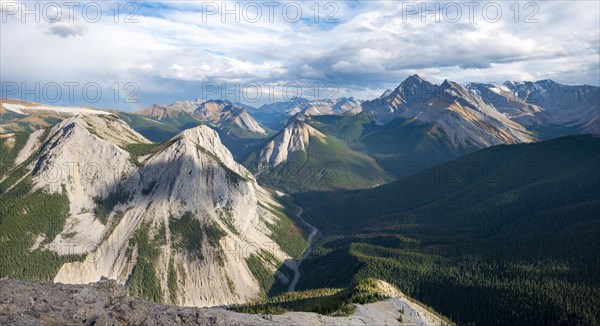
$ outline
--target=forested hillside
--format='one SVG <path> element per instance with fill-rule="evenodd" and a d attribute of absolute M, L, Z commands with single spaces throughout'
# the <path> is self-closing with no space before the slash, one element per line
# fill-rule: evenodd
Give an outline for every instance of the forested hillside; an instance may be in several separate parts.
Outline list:
<path fill-rule="evenodd" d="M 376 125 L 366 112 L 353 116 L 320 116 L 310 117 L 309 123 L 322 132 L 329 133 L 344 140 L 354 149 L 373 157 L 382 167 L 398 176 L 402 177 L 435 164 L 445 162 L 477 149 L 477 147 L 462 146 L 458 147 L 452 144 L 440 126 L 434 123 L 422 123 L 415 119 L 398 118 L 383 126 Z"/>
<path fill-rule="evenodd" d="M 384 279 L 456 321 L 484 325 L 503 324 L 575 324 L 590 325 L 600 323 L 600 238 L 600 138 L 592 136 L 571 136 L 539 143 L 492 147 L 428 169 L 402 180 L 373 189 L 341 193 L 297 195 L 297 200 L 306 210 L 305 215 L 326 235 L 314 252 L 314 256 L 302 265 L 303 277 L 299 285 L 301 289 L 325 287 L 341 287 L 369 276 Z"/>

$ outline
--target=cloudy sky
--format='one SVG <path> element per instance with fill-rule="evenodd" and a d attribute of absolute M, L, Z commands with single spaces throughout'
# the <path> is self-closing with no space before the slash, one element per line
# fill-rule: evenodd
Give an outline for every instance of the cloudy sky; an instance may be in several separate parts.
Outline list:
<path fill-rule="evenodd" d="M 2 95 L 41 101 L 135 110 L 153 103 L 166 104 L 180 99 L 225 98 L 257 105 L 286 96 L 302 95 L 307 98 L 353 96 L 364 99 L 376 97 L 388 88 L 395 88 L 407 75 L 417 73 L 434 83 L 449 79 L 459 82 L 477 81 L 499 83 L 508 80 L 532 80 L 549 79 L 568 84 L 600 84 L 600 7 L 597 1 L 499 2 L 437 2 L 438 10 L 435 17 L 436 3 L 389 1 L 287 1 L 227 2 L 211 1 L 125 2 L 81 3 L 71 10 L 62 1 L 54 2 L 62 8 L 27 2 L 28 15 L 20 2 L 1 0 L 0 51 L 0 76 L 2 83 Z M 82 97 L 83 86 L 94 86 L 85 88 L 88 96 Z M 97 89 L 102 90 L 102 96 L 94 96 Z"/>

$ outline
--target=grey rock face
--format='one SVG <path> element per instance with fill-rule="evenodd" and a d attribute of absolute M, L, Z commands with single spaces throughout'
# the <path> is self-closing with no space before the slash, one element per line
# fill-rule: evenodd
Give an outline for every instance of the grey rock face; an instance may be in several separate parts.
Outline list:
<path fill-rule="evenodd" d="M 169 325 L 173 324 L 184 325 L 210 324 L 218 319 L 207 312 L 208 309 L 176 307 L 166 306 L 134 298 L 128 297 L 123 287 L 112 280 L 103 279 L 99 282 L 86 285 L 72 285 L 49 283 L 31 283 L 15 280 L 6 280 L 0 281 L 0 324 L 29 325 L 69 325 L 73 324 L 88 325 Z"/>
<path fill-rule="evenodd" d="M 508 81 L 500 85 L 473 83 L 468 84 L 467 88 L 475 91 L 479 94 L 488 102 L 511 119 L 527 126 L 537 126 L 554 125 L 566 127 L 577 127 L 581 133 L 598 133 L 598 118 L 600 114 L 600 88 L 596 86 L 584 85 L 575 86 L 571 85 L 563 85 L 550 80 L 541 80 L 536 82 L 520 82 Z"/>

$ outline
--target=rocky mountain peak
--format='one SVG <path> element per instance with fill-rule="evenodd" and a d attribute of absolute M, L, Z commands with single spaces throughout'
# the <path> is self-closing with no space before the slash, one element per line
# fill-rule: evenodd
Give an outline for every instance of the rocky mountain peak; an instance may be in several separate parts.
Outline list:
<path fill-rule="evenodd" d="M 137 114 L 147 117 L 152 118 L 159 120 L 176 117 L 187 114 L 190 114 L 196 110 L 200 103 L 196 102 L 186 101 L 179 101 L 166 105 L 162 105 L 154 104 L 147 108 L 137 112 Z"/>
<path fill-rule="evenodd" d="M 56 197 L 61 211 L 53 209 L 54 201 L 47 209 L 57 221 L 52 227 L 21 234 L 32 245 L 29 250 L 42 250 L 56 256 L 79 255 L 76 259 L 62 260 L 48 276 L 56 282 L 67 284 L 84 284 L 97 281 L 105 277 L 126 285 L 137 296 L 179 305 L 210 306 L 247 302 L 258 297 L 261 292 L 261 284 L 247 262 L 251 255 L 272 271 L 285 262 L 292 261 L 289 253 L 278 244 L 279 238 L 273 235 L 272 226 L 288 222 L 288 216 L 274 214 L 285 210 L 272 194 L 258 185 L 251 173 L 235 161 L 215 130 L 204 125 L 185 130 L 166 142 L 155 146 L 134 131 L 117 116 L 108 113 L 93 115 L 80 114 L 64 119 L 47 132 L 31 134 L 23 159 L 23 176 L 7 185 L 14 187 L 26 179 L 25 198 L 33 193 Z M 34 214 L 23 218 L 39 218 Z"/>
<path fill-rule="evenodd" d="M 412 74 L 414 75 L 409 75 L 405 80 L 404 82 L 409 83 L 417 83 L 427 82 L 425 78 L 417 74 Z"/>
<path fill-rule="evenodd" d="M 221 142 L 218 133 L 213 129 L 204 125 L 203 125 L 185 130 L 173 139 L 176 139 L 187 144 L 191 144 L 191 151 L 195 153 L 198 149 L 203 154 L 216 157 L 220 160 L 220 162 L 230 169 L 245 175 L 250 175 L 237 163 L 236 163 L 232 155 Z"/>
<path fill-rule="evenodd" d="M 440 88 L 445 89 L 462 89 L 463 87 L 459 84 L 455 82 L 448 79 L 445 79 L 440 86 Z"/>
<path fill-rule="evenodd" d="M 464 104 L 472 105 L 473 109 L 478 109 L 481 107 L 486 105 L 480 95 L 474 92 L 453 81 L 446 79 L 439 87 L 439 92 L 441 97 L 445 100 L 449 102 L 457 101 Z"/>
<path fill-rule="evenodd" d="M 246 133 L 254 134 L 257 137 L 262 137 L 267 135 L 267 131 L 249 114 L 245 108 L 237 106 L 233 104 L 229 103 L 220 111 L 219 116 L 219 126 L 233 126 L 242 130 Z"/>
<path fill-rule="evenodd" d="M 600 107 L 598 100 L 600 96 L 600 88 L 596 86 L 585 85 L 577 86 L 560 84 L 548 79 L 535 82 L 505 82 L 502 86 L 517 99 L 522 102 L 539 108 L 536 112 L 530 113 L 520 110 L 511 115 L 518 118 L 524 113 L 530 116 L 529 120 L 532 124 L 541 125 L 557 125 L 565 127 L 577 127 L 584 133 L 593 133 L 597 129 L 591 126 L 596 124 L 588 124 L 597 118 Z"/>
<path fill-rule="evenodd" d="M 258 168 L 259 174 L 263 170 L 269 167 L 274 167 L 286 161 L 293 152 L 300 151 L 306 151 L 310 143 L 311 138 L 315 137 L 321 141 L 325 141 L 326 136 L 305 122 L 305 115 L 301 114 L 297 114 L 290 118 L 285 128 L 281 132 L 274 136 L 268 144 L 264 146 L 259 155 L 258 164 Z"/>
<path fill-rule="evenodd" d="M 152 285 L 162 297 L 183 305 L 219 305 L 247 301 L 258 296 L 261 288 L 244 260 L 258 249 L 254 248 L 226 255 L 226 250 L 233 250 L 239 246 L 250 248 L 250 243 L 274 243 L 266 223 L 273 223 L 277 217 L 263 207 L 280 207 L 270 194 L 259 186 L 249 171 L 235 161 L 232 155 L 222 143 L 217 132 L 205 125 L 187 129 L 155 149 L 142 165 L 134 164 L 129 153 L 109 140 L 99 137 L 92 131 L 86 117 L 74 117 L 58 125 L 51 133 L 48 149 L 42 153 L 42 160 L 34 180 L 37 188 L 54 189 L 54 193 L 66 190 L 71 205 L 70 214 L 64 229 L 49 245 L 59 253 L 66 249 L 87 255 L 88 259 L 63 265 L 53 280 L 64 283 L 88 283 L 106 277 L 125 283 L 144 294 L 142 284 L 131 280 L 151 273 L 156 283 Z M 101 168 L 98 174 L 90 178 L 78 173 L 64 176 L 59 182 L 52 178 L 50 166 L 61 166 L 70 162 L 92 162 Z M 269 251 L 277 261 L 283 262 L 290 257 L 275 243 Z M 145 256 L 139 246 L 150 246 L 161 255 Z M 139 274 L 139 260 L 151 261 L 152 267 Z M 167 285 L 168 273 L 177 273 L 177 285 Z M 184 231 L 193 226 L 202 234 L 190 235 Z M 97 206 L 111 203 L 108 209 L 105 205 L 101 216 Z M 113 125 L 119 125 L 116 116 Z M 141 235 L 146 239 L 140 242 Z"/>
<path fill-rule="evenodd" d="M 229 104 L 223 108 L 222 112 L 229 112 L 234 115 L 238 115 L 242 113 L 242 112 L 246 112 L 246 109 L 241 107 L 236 106 L 232 104 Z"/>
<path fill-rule="evenodd" d="M 382 99 L 388 97 L 391 93 L 392 95 L 393 90 L 392 89 L 388 89 L 382 93 L 379 97 L 379 99 Z"/>
<path fill-rule="evenodd" d="M 352 97 L 344 97 L 340 98 L 333 102 L 333 106 L 332 107 L 335 113 L 344 113 L 358 106 L 362 103 L 362 101 L 351 96 Z"/>
<path fill-rule="evenodd" d="M 407 77 L 394 91 L 394 92 L 387 97 L 387 101 L 393 101 L 397 103 L 401 103 L 412 104 L 422 102 L 436 95 L 436 87 L 417 74 Z"/>
<path fill-rule="evenodd" d="M 453 144 L 458 147 L 485 147 L 496 144 L 505 143 L 527 142 L 533 139 L 523 126 L 508 119 L 482 98 L 477 92 L 473 92 L 450 80 L 446 80 L 439 86 L 430 83 L 418 75 L 411 75 L 392 93 L 387 97 L 365 102 L 361 105 L 362 111 L 370 113 L 376 123 L 382 125 L 390 122 L 397 118 L 414 119 L 423 123 L 434 123 L 440 125 Z"/>

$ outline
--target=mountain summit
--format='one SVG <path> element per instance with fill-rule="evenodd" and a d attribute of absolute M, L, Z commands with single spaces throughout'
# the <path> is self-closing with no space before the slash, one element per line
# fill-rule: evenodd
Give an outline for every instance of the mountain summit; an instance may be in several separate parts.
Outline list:
<path fill-rule="evenodd" d="M 306 117 L 302 114 L 295 114 L 289 121 L 285 128 L 269 141 L 260 152 L 258 159 L 258 174 L 271 167 L 276 167 L 285 161 L 297 151 L 306 151 L 309 146 L 311 141 L 317 141 L 326 143 L 326 136 L 320 132 L 304 122 Z"/>
<path fill-rule="evenodd" d="M 216 131 L 204 125 L 186 130 L 161 145 L 152 144 L 112 114 L 71 117 L 58 124 L 51 131 L 41 134 L 31 134 L 25 143 L 18 145 L 25 159 L 22 163 L 15 162 L 0 181 L 0 193 L 6 201 L 0 212 L 4 233 L 7 225 L 24 228 L 17 237 L 2 235 L 0 262 L 6 275 L 17 276 L 26 271 L 30 278 L 40 272 L 45 277 L 61 283 L 89 283 L 108 277 L 126 285 L 134 295 L 156 301 L 182 305 L 209 306 L 246 302 L 257 297 L 263 292 L 256 267 L 273 272 L 285 261 L 293 262 L 292 257 L 306 243 L 273 195 L 258 185 L 251 173 L 235 161 L 228 149 L 222 144 Z M 22 263 L 15 265 L 6 261 L 16 258 Z M 36 265 L 37 269 L 28 268 L 29 264 Z M 291 228 L 297 232 L 288 236 Z"/>
<path fill-rule="evenodd" d="M 477 94 L 452 81 L 446 80 L 440 85 L 434 85 L 418 75 L 411 75 L 387 96 L 362 103 L 360 111 L 369 113 L 378 125 L 386 124 L 397 118 L 412 119 L 422 123 L 438 123 L 455 146 L 481 148 L 497 144 L 529 142 L 535 138 L 522 126 L 508 119 L 491 105 L 487 103 Z"/>
<path fill-rule="evenodd" d="M 309 124 L 311 117 L 307 117 L 302 114 L 296 114 L 288 122 L 284 129 L 273 137 L 259 149 L 250 155 L 244 164 L 252 171 L 256 173 L 258 179 L 267 184 L 275 186 L 290 192 L 313 190 L 324 190 L 366 188 L 383 183 L 391 179 L 390 175 L 386 172 L 371 158 L 350 148 L 345 142 L 331 135 L 327 135 Z"/>

